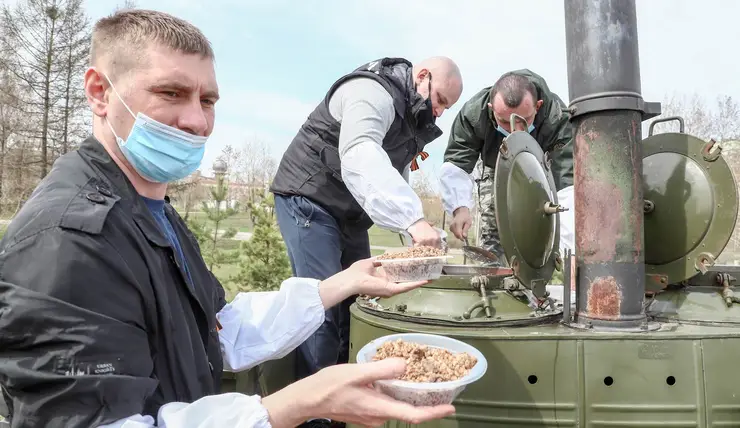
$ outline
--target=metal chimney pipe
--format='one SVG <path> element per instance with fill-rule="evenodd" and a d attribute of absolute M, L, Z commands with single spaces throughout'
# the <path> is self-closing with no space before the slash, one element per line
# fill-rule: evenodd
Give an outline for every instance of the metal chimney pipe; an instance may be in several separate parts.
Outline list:
<path fill-rule="evenodd" d="M 593 327 L 638 328 L 646 321 L 643 305 L 645 288 L 642 164 L 642 121 L 660 114 L 660 103 L 644 103 L 641 94 L 641 87 L 635 0 L 565 0 L 565 13 L 567 62 L 571 117 L 574 128 L 576 295 L 575 323 Z"/>

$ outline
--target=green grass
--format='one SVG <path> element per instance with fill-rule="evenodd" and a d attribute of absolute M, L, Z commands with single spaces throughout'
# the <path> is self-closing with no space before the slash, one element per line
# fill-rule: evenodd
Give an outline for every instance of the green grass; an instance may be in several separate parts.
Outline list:
<path fill-rule="evenodd" d="M 376 226 L 372 226 L 368 232 L 370 240 L 370 244 L 373 246 L 394 247 L 400 247 L 402 244 L 398 233 L 397 233 L 382 229 Z M 455 238 L 448 230 L 447 235 L 447 243 L 450 248 L 460 248 L 463 246 L 463 242 Z"/>
<path fill-rule="evenodd" d="M 240 248 L 241 241 L 233 239 L 219 239 L 216 243 L 217 248 L 224 250 L 236 250 Z"/>
<path fill-rule="evenodd" d="M 240 270 L 240 267 L 238 263 L 233 263 L 231 264 L 225 264 L 214 268 L 213 272 L 216 277 L 224 288 L 226 301 L 229 302 L 234 298 L 239 291 L 249 291 L 247 290 L 236 290 L 236 287 L 232 284 L 228 282 L 230 277 L 238 274 Z"/>
<path fill-rule="evenodd" d="M 232 227 L 241 232 L 251 232 L 253 228 L 248 212 L 240 212 L 222 221 L 219 225 L 219 229 L 225 230 Z M 189 217 L 197 221 L 203 222 L 207 220 L 206 214 L 203 212 L 190 212 Z M 213 226 L 209 220 L 207 225 L 211 227 Z M 185 215 L 182 212 L 181 215 Z"/>
<path fill-rule="evenodd" d="M 382 254 L 386 252 L 383 250 L 375 249 L 371 249 L 371 256 L 377 256 Z"/>
<path fill-rule="evenodd" d="M 218 278 L 221 283 L 226 283 L 230 276 L 238 274 L 240 269 L 238 263 L 231 264 L 225 264 L 218 267 L 214 268 L 213 273 Z"/>
<path fill-rule="evenodd" d="M 400 247 L 402 244 L 398 233 L 392 232 L 387 230 L 381 229 L 376 226 L 372 226 L 368 232 L 371 246 L 396 247 Z"/>

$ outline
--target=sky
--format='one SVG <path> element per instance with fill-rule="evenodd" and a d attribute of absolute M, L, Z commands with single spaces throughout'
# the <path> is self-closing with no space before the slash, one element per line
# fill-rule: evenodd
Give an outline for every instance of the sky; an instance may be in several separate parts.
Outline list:
<path fill-rule="evenodd" d="M 458 63 L 464 79 L 464 89 L 459 102 L 437 121 L 444 134 L 426 147 L 431 157 L 421 163 L 421 171 L 436 180 L 452 122 L 462 104 L 481 89 L 491 85 L 503 72 L 526 67 L 543 76 L 552 90 L 568 103 L 564 16 L 564 2 L 559 0 L 292 0 L 137 0 L 137 7 L 164 11 L 194 23 L 211 40 L 216 54 L 216 69 L 221 98 L 216 107 L 215 129 L 208 143 L 202 170 L 206 174 L 226 143 L 238 147 L 246 141 L 259 140 L 267 144 L 275 158 L 279 159 L 298 129 L 335 80 L 363 63 L 382 57 L 403 57 L 415 62 L 432 55 L 447 55 Z M 643 99 L 647 101 L 662 101 L 666 96 L 699 94 L 711 105 L 717 96 L 728 95 L 740 100 L 740 57 L 726 49 L 740 40 L 740 2 L 724 0 L 637 0 L 638 35 Z M 123 0 L 86 0 L 86 8 L 92 22 L 112 12 Z"/>

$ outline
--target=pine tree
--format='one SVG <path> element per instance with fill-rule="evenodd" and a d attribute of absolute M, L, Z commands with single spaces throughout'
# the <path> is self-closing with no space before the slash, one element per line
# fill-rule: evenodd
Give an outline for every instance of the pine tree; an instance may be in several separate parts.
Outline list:
<path fill-rule="evenodd" d="M 283 281 L 292 276 L 292 272 L 284 243 L 273 214 L 274 210 L 274 200 L 272 195 L 268 195 L 258 202 L 249 203 L 249 209 L 254 218 L 254 231 L 252 237 L 247 241 L 242 242 L 241 247 L 240 272 L 229 281 L 236 287 L 236 291 L 263 291 L 278 290 Z"/>
<path fill-rule="evenodd" d="M 225 174 L 217 172 L 216 177 L 217 182 L 215 187 L 210 190 L 211 200 L 203 202 L 202 207 L 207 219 L 204 223 L 191 219 L 186 222 L 198 241 L 203 258 L 211 271 L 215 268 L 222 265 L 237 262 L 239 255 L 238 251 L 230 252 L 219 249 L 217 245 L 220 239 L 232 239 L 237 233 L 237 228 L 229 228 L 219 234 L 219 227 L 223 221 L 237 213 L 238 207 L 230 207 L 226 202 L 226 208 L 221 208 L 228 197 L 228 185 L 225 181 Z M 211 228 L 208 223 L 213 224 Z"/>

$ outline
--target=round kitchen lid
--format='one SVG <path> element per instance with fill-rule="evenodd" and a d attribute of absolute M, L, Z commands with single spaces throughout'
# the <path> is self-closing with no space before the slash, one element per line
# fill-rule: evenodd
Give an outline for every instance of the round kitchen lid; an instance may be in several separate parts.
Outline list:
<path fill-rule="evenodd" d="M 646 283 L 646 291 L 658 291 L 670 284 L 676 284 L 688 279 L 712 266 L 727 244 L 733 233 L 738 213 L 738 198 L 737 187 L 731 170 L 723 156 L 720 145 L 712 141 L 708 142 L 682 132 L 651 135 L 652 123 L 649 135 L 642 143 L 643 159 L 644 230 Z M 675 116 L 660 121 L 679 120 L 683 129 L 683 121 Z"/>
<path fill-rule="evenodd" d="M 501 245 L 504 249 L 508 263 L 518 280 L 538 296 L 544 293 L 546 284 L 550 281 L 557 263 L 562 263 L 559 254 L 559 221 L 556 189 L 548 160 L 538 142 L 528 132 L 516 131 L 505 138 L 500 148 L 495 171 L 494 185 L 495 191 L 494 196 L 495 212 Z"/>

